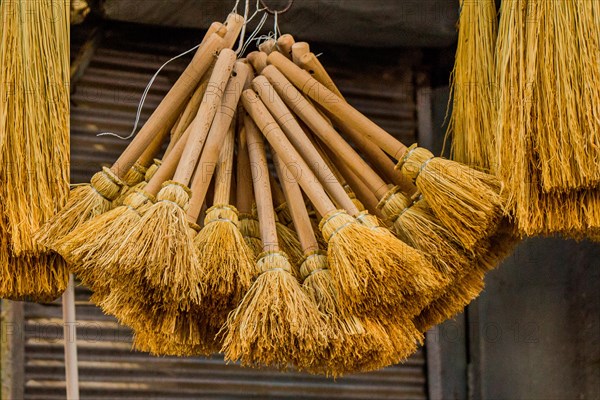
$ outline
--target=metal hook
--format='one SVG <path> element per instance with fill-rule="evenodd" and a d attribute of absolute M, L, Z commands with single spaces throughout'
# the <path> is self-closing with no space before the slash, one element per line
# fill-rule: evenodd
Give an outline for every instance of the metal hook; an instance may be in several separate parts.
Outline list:
<path fill-rule="evenodd" d="M 259 0 L 263 7 L 264 7 L 265 11 L 272 15 L 281 14 L 285 13 L 290 10 L 290 9 L 294 3 L 294 0 L 289 0 L 287 6 L 284 8 L 280 10 L 274 10 L 270 8 L 265 4 L 264 0 Z"/>

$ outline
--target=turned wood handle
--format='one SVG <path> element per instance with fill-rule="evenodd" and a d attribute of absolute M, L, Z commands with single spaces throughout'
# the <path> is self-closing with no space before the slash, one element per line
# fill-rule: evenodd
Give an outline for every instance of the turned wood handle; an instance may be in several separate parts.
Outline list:
<path fill-rule="evenodd" d="M 263 74 L 269 81 L 287 105 L 311 130 L 315 134 L 330 148 L 344 160 L 352 169 L 369 187 L 375 193 L 382 196 L 387 192 L 387 185 L 369 166 L 360 156 L 339 134 L 331 125 L 310 103 L 286 78 L 276 67 L 271 65 L 263 70 Z"/>
<path fill-rule="evenodd" d="M 230 13 L 228 16 L 224 25 L 228 29 L 224 37 L 225 43 L 225 47 L 229 48 L 233 48 L 237 41 L 239 35 L 243 27 L 245 21 L 243 16 L 236 13 Z"/>
<path fill-rule="evenodd" d="M 275 166 L 280 180 L 282 184 L 283 190 L 286 200 L 302 249 L 305 254 L 319 249 L 319 244 L 315 235 L 310 218 L 304 200 L 301 189 L 294 176 L 286 167 L 284 163 L 279 160 L 277 153 L 273 153 L 273 157 Z"/>
<path fill-rule="evenodd" d="M 295 40 L 291 34 L 284 34 L 278 38 L 277 43 L 276 41 L 278 51 L 284 55 L 289 59 L 291 60 L 292 58 L 292 48 L 295 43 Z"/>
<path fill-rule="evenodd" d="M 212 62 L 214 53 L 222 49 L 224 45 L 224 39 L 213 33 L 202 46 L 200 46 L 191 62 L 182 74 L 132 141 L 111 168 L 112 172 L 121 178 L 125 175 L 158 133 L 171 127 L 181 112 L 187 100 L 199 82 L 202 76 L 208 69 Z"/>
<path fill-rule="evenodd" d="M 296 64 L 309 73 L 318 81 L 325 86 L 335 94 L 342 99 L 345 99 L 335 84 L 333 80 L 322 65 L 314 53 L 311 52 L 303 55 L 299 60 L 300 61 Z"/>
<path fill-rule="evenodd" d="M 238 211 L 243 214 L 251 214 L 253 202 L 253 194 L 251 170 L 248 149 L 246 127 L 251 119 L 243 109 L 243 121 L 244 126 L 241 130 L 238 139 L 237 166 L 237 190 L 236 199 Z"/>
<path fill-rule="evenodd" d="M 276 208 L 280 206 L 286 202 L 286 200 L 285 196 L 281 187 L 275 178 L 271 173 L 269 178 L 270 180 L 271 189 L 273 197 L 273 201 Z"/>
<path fill-rule="evenodd" d="M 247 58 L 256 72 L 259 74 L 261 73 L 263 69 L 267 66 L 267 54 L 263 52 L 259 51 L 255 51 L 248 54 Z"/>
<path fill-rule="evenodd" d="M 221 37 L 224 38 L 226 33 L 227 33 L 227 27 L 225 26 L 220 22 L 214 21 L 216 22 L 211 23 L 202 41 L 201 40 L 201 45 L 205 43 L 212 34 L 215 33 Z"/>
<path fill-rule="evenodd" d="M 251 69 L 247 64 L 238 61 L 235 64 L 234 72 L 225 89 L 225 95 L 223 96 L 219 111 L 214 118 L 202 150 L 201 156 L 197 164 L 191 188 L 192 192 L 192 196 L 188 210 L 188 215 L 192 221 L 197 221 L 201 207 L 205 199 L 223 146 L 225 137 L 229 131 L 235 116 L 241 93 L 245 85 Z"/>
<path fill-rule="evenodd" d="M 258 76 L 253 81 L 252 86 L 295 148 L 300 154 L 317 177 L 326 190 L 340 207 L 347 210 L 350 215 L 357 215 L 359 211 L 354 204 L 325 161 L 321 156 L 293 115 L 265 76 Z"/>
<path fill-rule="evenodd" d="M 162 184 L 172 178 L 176 170 L 191 133 L 191 125 L 176 143 L 173 147 L 169 154 L 164 157 L 160 166 L 148 183 L 144 188 L 144 191 L 154 196 L 156 196 L 161 188 Z"/>
<path fill-rule="evenodd" d="M 215 185 L 213 203 L 215 205 L 219 204 L 224 205 L 230 203 L 230 196 L 232 184 L 233 169 L 233 162 L 235 142 L 235 124 L 231 123 L 228 131 L 225 137 L 220 154 L 216 170 L 215 179 Z"/>
<path fill-rule="evenodd" d="M 308 43 L 306 42 L 296 42 L 292 47 L 292 58 L 294 62 L 294 63 L 298 64 L 299 63 L 302 56 L 310 52 L 310 47 Z"/>
<path fill-rule="evenodd" d="M 254 190 L 257 207 L 257 211 L 263 246 L 263 251 L 279 251 L 279 245 L 276 226 L 274 206 L 273 206 L 271 190 L 269 182 L 269 171 L 268 167 L 265 147 L 262 136 L 258 128 L 251 118 L 246 125 L 246 131 Z M 244 96 L 242 93 L 242 101 L 244 101 Z"/>
<path fill-rule="evenodd" d="M 357 175 L 330 150 L 324 147 L 324 151 L 328 154 L 329 158 L 336 166 L 346 181 L 346 182 L 359 200 L 371 214 L 377 215 L 380 219 L 385 220 L 385 218 L 381 212 L 376 208 L 379 203 L 379 200 L 369 188 Z"/>
<path fill-rule="evenodd" d="M 205 73 L 200 82 L 186 106 L 180 118 L 178 123 L 171 132 L 171 140 L 164 154 L 168 154 L 171 149 L 177 141 L 177 140 L 189 126 L 193 121 L 197 113 L 208 84 L 209 79 L 213 72 L 214 62 L 206 73 Z"/>
<path fill-rule="evenodd" d="M 250 115 L 273 149 L 279 154 L 281 161 L 287 165 L 294 167 L 293 171 L 297 171 L 297 178 L 304 191 L 317 210 L 322 215 L 326 215 L 337 209 L 312 171 L 293 146 L 289 141 L 273 117 L 257 95 L 253 90 L 245 90 L 242 95 L 242 102 L 246 110 Z"/>
<path fill-rule="evenodd" d="M 153 161 L 161 150 L 163 143 L 168 136 L 168 129 L 164 129 L 163 131 L 157 134 L 140 156 L 137 161 L 138 164 L 146 168 L 152 165 Z"/>
<path fill-rule="evenodd" d="M 268 57 L 268 63 L 275 66 L 303 93 L 307 95 L 316 102 L 331 115 L 336 115 L 344 126 L 351 126 L 376 144 L 387 153 L 397 160 L 402 158 L 407 151 L 407 147 L 399 141 L 346 102 L 341 99 L 330 90 L 314 78 L 308 73 L 279 53 L 273 52 Z"/>
<path fill-rule="evenodd" d="M 272 52 L 276 52 L 276 42 L 274 39 L 270 39 L 266 41 L 259 45 L 259 49 L 260 51 L 265 53 L 268 55 L 272 53 Z"/>
<path fill-rule="evenodd" d="M 346 126 L 345 132 L 365 155 L 367 159 L 374 165 L 377 170 L 381 173 L 389 180 L 400 187 L 402 191 L 412 194 L 415 189 L 414 185 L 411 180 L 395 168 L 394 162 L 388 157 L 384 151 L 351 126 Z M 318 81 L 329 89 L 343 100 L 345 99 L 324 67 L 317 57 L 312 52 L 301 57 L 297 64 L 312 75 Z M 342 125 L 337 117 L 333 116 L 332 117 L 336 126 Z"/>
<path fill-rule="evenodd" d="M 234 51 L 229 49 L 222 49 L 218 58 L 201 103 L 197 114 L 192 124 L 192 133 L 188 140 L 189 144 L 186 148 L 181 159 L 173 180 L 183 184 L 188 185 L 194 171 L 205 141 L 219 106 L 236 59 L 236 55 Z"/>

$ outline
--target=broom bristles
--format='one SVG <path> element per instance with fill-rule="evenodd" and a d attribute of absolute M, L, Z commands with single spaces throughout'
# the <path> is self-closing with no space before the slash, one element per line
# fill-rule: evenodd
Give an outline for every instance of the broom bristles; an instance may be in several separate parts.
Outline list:
<path fill-rule="evenodd" d="M 0 265 L 0 297 L 17 301 L 25 301 L 52 302 L 62 294 L 67 286 L 69 278 L 65 261 L 57 254 L 49 254 L 45 253 L 34 257 L 10 257 Z"/>
<path fill-rule="evenodd" d="M 392 362 L 393 346 L 384 328 L 372 320 L 362 319 L 352 315 L 345 315 L 338 301 L 336 290 L 327 263 L 326 255 L 320 252 L 306 254 L 301 270 L 304 279 L 303 288 L 310 298 L 327 317 L 329 329 L 329 337 L 326 346 L 320 349 L 320 354 L 299 360 L 299 368 L 311 373 L 322 374 L 334 377 L 338 377 L 350 372 L 356 372 L 368 370 L 376 364 L 388 364 Z"/>
<path fill-rule="evenodd" d="M 104 168 L 103 171 L 97 173 L 92 177 L 91 184 L 78 187 L 72 190 L 65 206 L 55 215 L 46 222 L 35 235 L 35 239 L 41 244 L 54 250 L 56 249 L 56 243 L 79 226 L 92 218 L 108 211 L 112 208 L 111 202 L 119 195 L 123 182 L 118 179 L 108 168 Z"/>
<path fill-rule="evenodd" d="M 398 240 L 388 231 L 378 228 L 372 229 L 362 225 L 343 211 L 336 211 L 325 217 L 320 223 L 323 236 L 329 241 L 328 254 L 328 262 L 342 306 L 357 316 L 370 315 L 395 315 L 400 312 L 410 316 L 420 311 L 429 295 L 437 292 L 441 286 L 446 284 L 445 280 L 432 266 L 425 256 Z"/>
<path fill-rule="evenodd" d="M 473 249 L 479 241 L 490 235 L 495 229 L 503 213 L 503 200 L 500 194 L 502 186 L 499 180 L 494 176 L 478 171 L 456 162 L 434 157 L 432 153 L 425 149 L 414 146 L 399 165 L 404 173 L 415 181 L 418 188 L 439 220 L 453 235 L 456 240 L 469 250 Z"/>
<path fill-rule="evenodd" d="M 399 238 L 414 248 L 423 252 L 429 256 L 433 264 L 439 271 L 443 275 L 451 279 L 461 275 L 464 271 L 465 266 L 470 262 L 469 258 L 457 243 L 453 242 L 452 236 L 448 230 L 442 226 L 432 212 L 425 200 L 421 199 L 405 210 L 396 220 L 394 224 L 395 232 Z"/>
<path fill-rule="evenodd" d="M 262 251 L 263 246 L 262 241 L 260 237 L 260 228 L 258 220 L 250 214 L 239 214 L 239 229 L 248 247 L 252 250 L 254 258 L 255 260 Z"/>
<path fill-rule="evenodd" d="M 173 300 L 180 302 L 187 301 L 191 305 L 200 304 L 202 291 L 201 278 L 202 271 L 199 267 L 198 256 L 193 240 L 188 230 L 189 226 L 186 215 L 184 210 L 189 202 L 189 190 L 183 186 L 172 182 L 166 182 L 157 197 L 158 201 L 143 215 L 138 224 L 130 227 L 130 232 L 127 236 L 118 250 L 118 256 L 121 264 L 127 272 L 131 272 L 138 280 L 143 280 L 148 287 L 156 289 L 164 296 L 166 302 Z"/>
<path fill-rule="evenodd" d="M 285 369 L 306 355 L 316 354 L 326 341 L 326 328 L 324 317 L 317 307 L 302 290 L 296 278 L 290 272 L 292 267 L 283 253 L 265 253 L 257 263 L 261 273 L 254 282 L 238 307 L 230 314 L 224 327 L 225 337 L 222 350 L 227 360 L 240 360 L 244 366 L 269 366 Z"/>
<path fill-rule="evenodd" d="M 57 242 L 56 246 L 62 256 L 69 262 L 71 271 L 77 275 L 83 284 L 96 292 L 105 292 L 110 289 L 110 283 L 114 273 L 119 272 L 119 260 L 115 252 L 121 243 L 122 238 L 126 237 L 132 226 L 138 223 L 145 212 L 156 200 L 152 195 L 139 191 L 129 195 L 122 206 L 113 209 L 90 220 L 79 226 L 66 236 Z"/>
<path fill-rule="evenodd" d="M 219 327 L 224 323 L 227 313 L 237 306 L 249 288 L 253 280 L 258 273 L 252 252 L 247 246 L 237 226 L 238 220 L 237 210 L 232 206 L 216 205 L 207 211 L 204 228 L 199 232 L 194 241 L 198 250 L 200 266 L 203 281 L 207 289 L 204 301 L 208 319 Z M 222 321 L 219 322 L 213 321 L 214 319 Z"/>
<path fill-rule="evenodd" d="M 298 279 L 300 279 L 300 272 L 298 266 L 303 257 L 303 254 L 299 240 L 295 231 L 280 222 L 276 222 L 276 227 L 279 244 L 282 250 L 289 258 L 292 269 L 292 274 Z"/>
<path fill-rule="evenodd" d="M 496 110 L 494 85 L 495 81 L 495 45 L 497 30 L 496 6 L 494 0 L 470 1 L 461 0 L 459 26 L 459 33 L 455 64 L 451 77 L 451 91 L 452 113 L 446 136 L 452 138 L 451 154 L 453 159 L 471 166 L 488 170 L 494 167 L 495 142 L 493 133 L 496 119 Z"/>
<path fill-rule="evenodd" d="M 448 291 L 430 304 L 415 319 L 415 324 L 422 333 L 434 326 L 452 318 L 463 311 L 465 307 L 483 291 L 485 285 L 483 279 L 484 273 L 476 269 L 465 275 L 451 286 Z"/>

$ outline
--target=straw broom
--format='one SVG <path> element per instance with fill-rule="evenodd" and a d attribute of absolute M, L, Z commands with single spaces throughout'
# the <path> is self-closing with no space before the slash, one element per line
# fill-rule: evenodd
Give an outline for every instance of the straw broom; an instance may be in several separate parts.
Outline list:
<path fill-rule="evenodd" d="M 452 138 L 451 154 L 452 159 L 470 166 L 489 171 L 494 169 L 495 140 L 494 133 L 496 118 L 495 85 L 495 45 L 498 27 L 496 13 L 496 6 L 494 0 L 485 0 L 476 2 L 460 0 L 460 9 L 458 41 L 454 69 L 451 76 L 451 92 L 452 112 L 445 138 Z"/>
<path fill-rule="evenodd" d="M 337 293 L 327 263 L 327 256 L 319 250 L 319 245 L 314 233 L 307 210 L 304 205 L 301 190 L 290 171 L 278 160 L 278 156 L 274 154 L 275 163 L 304 252 L 304 257 L 301 267 L 304 289 L 311 299 L 328 318 L 329 337 L 326 345 L 318 354 L 300 358 L 297 363 L 298 368 L 314 373 L 322 373 L 336 377 L 348 373 L 361 371 L 385 366 L 397 361 L 398 343 L 393 344 L 384 327 L 374 320 L 344 314 L 337 298 Z M 416 349 L 416 340 L 409 339 L 401 343 L 407 347 L 402 349 L 405 355 L 412 354 Z"/>
<path fill-rule="evenodd" d="M 204 141 L 208 135 L 207 148 L 213 148 L 212 137 L 208 131 L 220 131 L 222 126 L 219 122 L 211 124 L 223 93 L 231 93 L 233 98 L 240 92 L 247 74 L 247 67 L 242 63 L 236 63 L 233 77 L 229 79 L 236 57 L 233 51 L 224 48 L 219 56 L 209 87 L 213 88 L 213 93 L 206 92 L 188 141 L 192 146 L 186 146 L 172 181 L 166 182 L 157 197 L 158 201 L 143 215 L 138 224 L 130 227 L 130 233 L 125 237 L 116 254 L 123 274 L 140 283 L 142 293 L 131 292 L 130 282 L 116 290 L 111 290 L 110 298 L 101 304 L 104 309 L 125 321 L 128 317 L 134 319 L 129 325 L 149 320 L 146 324 L 167 335 L 181 333 L 180 337 L 173 337 L 173 341 L 190 340 L 199 345 L 205 340 L 194 322 L 196 314 L 200 312 L 201 303 L 202 271 L 193 239 L 199 229 L 195 223 L 199 214 L 188 216 L 200 209 L 206 192 L 201 193 L 197 186 L 202 183 L 204 162 L 196 167 Z M 162 313 L 132 314 L 131 310 L 144 305 L 152 295 L 154 304 L 163 304 L 165 309 Z M 196 173 L 191 191 L 187 186 L 195 169 Z"/>
<path fill-rule="evenodd" d="M 246 131 L 251 163 L 255 166 L 252 171 L 264 253 L 260 257 L 257 264 L 260 274 L 237 308 L 230 314 L 223 328 L 224 342 L 222 350 L 227 360 L 240 360 L 243 365 L 256 366 L 262 365 L 286 368 L 296 361 L 300 354 L 311 354 L 321 347 L 326 339 L 326 327 L 323 316 L 303 291 L 295 277 L 291 273 L 291 266 L 284 253 L 280 252 L 276 230 L 265 148 L 259 132 L 246 126 Z"/>
<path fill-rule="evenodd" d="M 83 284 L 96 292 L 92 299 L 100 302 L 108 292 L 112 278 L 112 272 L 120 268 L 111 266 L 118 264 L 118 257 L 114 254 L 123 239 L 129 232 L 130 227 L 139 222 L 140 218 L 150 206 L 156 202 L 156 197 L 163 183 L 172 178 L 187 142 L 191 130 L 187 130 L 173 149 L 165 158 L 164 162 L 146 185 L 145 190 L 131 193 L 125 200 L 123 206 L 116 207 L 105 213 L 97 216 L 79 226 L 56 243 L 59 252 L 70 264 L 70 270 L 77 275 Z"/>
<path fill-rule="evenodd" d="M 216 203 L 207 213 L 205 227 L 201 230 L 192 221 L 197 221 L 202 209 L 223 144 L 229 142 L 226 138 L 229 131 L 233 142 L 234 127 L 232 123 L 242 89 L 249 82 L 250 68 L 240 61 L 236 63 L 232 76 L 225 90 L 219 113 L 215 116 L 200 158 L 197 164 L 191 188 L 192 195 L 187 212 L 187 218 L 193 228 L 187 228 L 191 238 L 195 237 L 199 257 L 192 276 L 200 280 L 202 285 L 209 288 L 201 304 L 193 304 L 189 313 L 184 313 L 185 320 L 193 324 L 192 345 L 188 347 L 189 340 L 182 341 L 176 338 L 162 337 L 170 332 L 158 329 L 159 339 L 147 344 L 136 339 L 137 348 L 156 354 L 195 355 L 208 355 L 218 351 L 221 345 L 215 336 L 226 318 L 228 312 L 235 307 L 249 286 L 251 278 L 255 275 L 252 253 L 235 227 L 235 207 L 219 205 L 229 201 L 230 181 L 215 186 Z M 232 152 L 234 143 L 228 143 L 232 146 L 226 152 Z M 226 157 L 232 162 L 232 153 Z M 222 171 L 226 179 L 227 168 Z"/>
<path fill-rule="evenodd" d="M 0 296 L 4 298 L 52 301 L 66 289 L 68 278 L 64 260 L 40 246 L 33 239 L 33 233 L 65 203 L 68 191 L 69 171 L 68 167 L 69 129 L 69 64 L 68 55 L 69 33 L 69 8 L 63 3 L 51 7 L 48 0 L 32 4 L 22 1 L 0 3 L 0 57 L 2 61 L 0 96 L 3 100 L 0 106 L 0 164 L 0 179 L 3 183 L 0 192 Z"/>
<path fill-rule="evenodd" d="M 226 43 L 218 34 L 212 33 L 204 43 L 197 51 L 192 61 L 127 148 L 110 169 L 105 168 L 92 177 L 90 185 L 81 186 L 71 191 L 66 205 L 37 232 L 36 238 L 41 244 L 52 248 L 56 240 L 64 236 L 79 225 L 95 216 L 110 210 L 112 201 L 118 196 L 124 183 L 122 179 L 131 167 L 156 136 L 169 129 L 177 118 L 190 95 L 212 63 L 212 54 L 225 47 Z"/>
<path fill-rule="evenodd" d="M 262 251 L 263 244 L 260 238 L 260 229 L 258 220 L 254 217 L 252 210 L 253 202 L 251 168 L 248 151 L 246 132 L 247 127 L 251 121 L 244 114 L 244 126 L 240 131 L 238 138 L 237 165 L 237 192 L 236 196 L 237 206 L 239 213 L 239 228 L 245 241 L 249 248 L 253 251 L 255 259 Z"/>
<path fill-rule="evenodd" d="M 276 67 L 297 87 L 326 110 L 328 114 L 336 116 L 341 129 L 350 135 L 357 132 L 368 138 L 393 158 L 400 161 L 398 166 L 406 176 L 412 179 L 442 223 L 456 235 L 468 247 L 472 247 L 479 240 L 495 229 L 502 214 L 502 199 L 500 195 L 501 183 L 493 176 L 473 170 L 468 167 L 455 162 L 434 157 L 428 150 L 413 146 L 409 149 L 333 93 L 281 54 L 273 53 L 268 58 L 268 62 Z"/>
<path fill-rule="evenodd" d="M 375 315 L 391 314 L 396 315 L 398 306 L 402 303 L 402 312 L 414 312 L 420 306 L 410 303 L 409 297 L 415 293 L 425 293 L 431 291 L 439 285 L 441 278 L 432 270 L 431 266 L 423 256 L 396 239 L 389 233 L 370 229 L 361 225 L 345 211 L 339 209 L 331 200 L 312 171 L 288 140 L 279 126 L 255 92 L 248 90 L 243 93 L 242 100 L 244 106 L 282 160 L 287 165 L 294 165 L 298 172 L 297 179 L 319 214 L 324 215 L 320 225 L 321 231 L 328 244 L 328 259 L 342 304 L 353 312 L 360 315 L 371 312 Z M 348 198 L 347 207 L 355 210 L 354 204 Z M 340 185 L 341 192 L 347 195 Z"/>
<path fill-rule="evenodd" d="M 212 125 L 225 132 L 218 132 L 212 128 L 201 159 L 202 171 L 206 171 L 214 163 L 215 155 L 219 158 L 216 171 L 213 206 L 207 210 L 203 228 L 194 239 L 200 256 L 199 263 L 202 274 L 202 281 L 208 287 L 203 303 L 204 319 L 200 324 L 206 326 L 208 331 L 215 335 L 226 320 L 227 314 L 239 304 L 258 272 L 254 262 L 255 256 L 244 240 L 238 226 L 238 213 L 236 208 L 229 204 L 230 196 L 234 148 L 235 144 L 235 125 L 232 121 L 242 88 L 238 88 L 235 96 L 230 96 L 223 103 L 221 114 L 217 116 L 223 122 L 216 122 Z M 200 178 L 194 178 L 195 184 L 198 179 L 202 179 L 201 186 L 192 188 L 202 201 L 210 179 L 210 171 Z M 192 219 L 197 215 L 192 204 L 187 214 Z M 250 78 L 250 67 L 243 73 Z M 225 109 L 229 114 L 222 114 Z M 230 104 L 225 104 L 231 100 Z"/>

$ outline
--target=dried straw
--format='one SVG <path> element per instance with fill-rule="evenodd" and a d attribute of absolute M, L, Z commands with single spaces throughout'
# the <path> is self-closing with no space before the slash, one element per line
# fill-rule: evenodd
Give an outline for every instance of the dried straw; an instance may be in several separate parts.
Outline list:
<path fill-rule="evenodd" d="M 493 169 L 494 164 L 495 144 L 494 130 L 496 118 L 495 87 L 495 45 L 497 33 L 497 25 L 496 6 L 494 0 L 469 1 L 460 0 L 459 32 L 455 63 L 451 78 L 451 93 L 452 113 L 446 136 L 452 138 L 451 154 L 453 159 L 459 162 L 486 170 Z"/>

